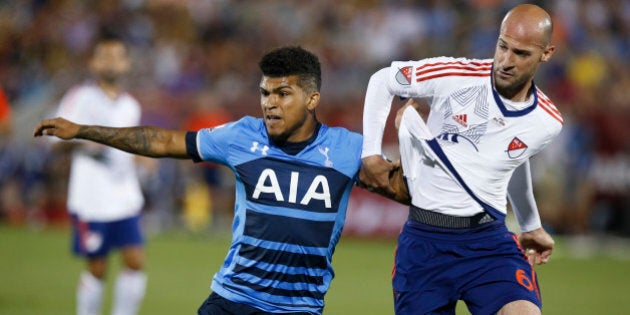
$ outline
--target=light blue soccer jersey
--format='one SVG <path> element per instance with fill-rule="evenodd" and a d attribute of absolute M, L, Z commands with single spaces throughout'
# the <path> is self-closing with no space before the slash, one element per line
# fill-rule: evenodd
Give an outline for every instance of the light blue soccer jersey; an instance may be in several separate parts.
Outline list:
<path fill-rule="evenodd" d="M 296 312 L 323 313 L 324 296 L 334 275 L 331 259 L 343 228 L 350 191 L 355 182 L 360 165 L 362 137 L 343 128 L 321 125 L 316 138 L 296 155 L 289 155 L 270 142 L 262 119 L 246 117 L 241 120 L 211 129 L 203 129 L 187 136 L 188 150 L 195 160 L 211 161 L 226 165 L 234 171 L 236 178 L 235 214 L 232 229 L 233 239 L 226 258 L 219 272 L 215 274 L 211 287 L 214 292 L 234 302 L 247 304 L 265 311 L 277 313 Z"/>

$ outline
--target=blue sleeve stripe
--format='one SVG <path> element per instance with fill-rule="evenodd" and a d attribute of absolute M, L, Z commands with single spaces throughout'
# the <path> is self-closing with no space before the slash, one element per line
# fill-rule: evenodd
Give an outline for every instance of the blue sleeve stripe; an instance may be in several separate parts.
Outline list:
<path fill-rule="evenodd" d="M 187 132 L 185 137 L 186 143 L 186 148 L 188 156 L 191 157 L 194 162 L 200 162 L 203 160 L 202 159 L 199 154 L 196 141 L 197 139 L 197 132 Z"/>
<path fill-rule="evenodd" d="M 448 158 L 439 145 L 436 139 L 432 139 L 427 141 L 430 147 L 443 164 L 450 172 L 461 185 L 465 190 L 476 202 L 480 204 L 485 211 L 491 215 L 494 219 L 501 220 L 505 218 L 504 214 L 478 198 L 468 186 L 460 175 L 448 159 Z"/>

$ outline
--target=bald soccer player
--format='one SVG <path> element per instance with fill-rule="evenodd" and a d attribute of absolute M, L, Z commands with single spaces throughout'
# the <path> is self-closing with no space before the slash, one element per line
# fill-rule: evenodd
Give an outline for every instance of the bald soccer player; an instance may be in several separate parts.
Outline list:
<path fill-rule="evenodd" d="M 542 301 L 533 265 L 548 262 L 554 245 L 553 239 L 542 227 L 532 190 L 529 159 L 549 144 L 562 129 L 562 117 L 551 101 L 532 81 L 539 65 L 552 57 L 555 47 L 551 44 L 552 22 L 548 13 L 536 5 L 519 5 L 507 13 L 502 22 L 493 59 L 478 60 L 442 57 L 413 61 L 397 61 L 372 75 L 369 82 L 365 101 L 363 127 L 364 137 L 360 178 L 371 189 L 386 190 L 390 188 L 388 175 L 393 166 L 381 157 L 382 135 L 394 96 L 409 98 L 410 102 L 400 113 L 397 122 L 403 171 L 407 181 L 411 202 L 409 217 L 399 236 L 392 281 L 396 314 L 455 314 L 456 301 L 463 300 L 472 314 L 541 314 Z M 520 238 L 509 231 L 504 224 L 508 198 L 521 228 Z M 416 111 L 413 99 L 424 99 L 431 108 L 426 123 Z"/>

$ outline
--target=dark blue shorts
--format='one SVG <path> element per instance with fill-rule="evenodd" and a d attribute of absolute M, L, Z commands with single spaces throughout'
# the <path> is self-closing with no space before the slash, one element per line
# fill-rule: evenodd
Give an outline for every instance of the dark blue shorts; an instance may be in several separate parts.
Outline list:
<path fill-rule="evenodd" d="M 73 250 L 75 254 L 87 257 L 102 257 L 107 256 L 111 249 L 134 246 L 142 246 L 144 242 L 141 231 L 140 222 L 140 215 L 125 219 L 109 222 L 93 222 L 80 220 L 76 215 L 72 215 L 73 237 Z"/>
<path fill-rule="evenodd" d="M 470 229 L 447 229 L 434 227 L 413 221 L 407 221 L 399 237 L 392 282 L 396 314 L 455 314 L 455 306 L 458 300 L 463 300 L 472 314 L 494 314 L 507 303 L 518 300 L 526 300 L 542 307 L 536 275 L 520 247 L 517 236 L 508 231 L 501 220 Z"/>
<path fill-rule="evenodd" d="M 213 292 L 203 303 L 198 310 L 198 315 L 268 315 L 274 313 L 269 313 L 245 304 L 233 302 L 224 298 L 216 293 Z M 285 315 L 308 315 L 308 313 L 282 313 Z"/>

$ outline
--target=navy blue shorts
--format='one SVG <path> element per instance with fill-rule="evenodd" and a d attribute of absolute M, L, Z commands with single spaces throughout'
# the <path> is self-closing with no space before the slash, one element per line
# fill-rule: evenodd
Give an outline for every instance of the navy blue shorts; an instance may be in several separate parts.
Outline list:
<path fill-rule="evenodd" d="M 472 314 L 494 314 L 507 303 L 518 300 L 528 300 L 542 308 L 541 299 L 536 274 L 526 258 L 519 244 L 517 236 L 508 231 L 503 222 L 499 220 L 476 228 L 466 229 L 447 229 L 434 227 L 410 220 L 405 225 L 399 236 L 392 281 L 395 311 L 397 315 L 410 314 L 455 314 L 455 306 L 458 300 L 463 300 Z"/>
<path fill-rule="evenodd" d="M 109 222 L 100 222 L 82 221 L 76 215 L 72 215 L 73 237 L 73 250 L 75 254 L 87 257 L 102 257 L 107 256 L 112 249 L 133 246 L 141 246 L 145 243 L 141 232 L 140 221 L 140 214 L 126 219 Z"/>
<path fill-rule="evenodd" d="M 203 303 L 198 310 L 198 315 L 269 315 L 274 313 L 269 313 L 245 304 L 233 302 L 224 298 L 216 293 L 213 292 Z M 286 315 L 307 315 L 310 313 L 282 313 Z"/>

